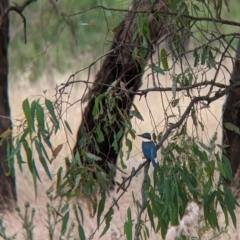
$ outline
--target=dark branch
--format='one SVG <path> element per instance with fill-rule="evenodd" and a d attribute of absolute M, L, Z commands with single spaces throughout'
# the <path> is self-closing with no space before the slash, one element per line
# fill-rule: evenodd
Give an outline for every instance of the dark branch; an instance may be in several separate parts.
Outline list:
<path fill-rule="evenodd" d="M 172 91 L 172 87 L 158 87 L 150 88 L 142 90 L 134 91 L 129 90 L 120 88 L 121 87 L 112 86 L 108 84 L 101 83 L 88 81 L 89 80 L 76 80 L 71 82 L 63 83 L 60 85 L 63 86 L 59 88 L 59 92 L 64 92 L 64 89 L 70 85 L 73 84 L 77 83 L 96 84 L 103 86 L 107 86 L 114 89 L 121 90 L 126 93 L 136 95 L 142 96 L 145 95 L 150 92 L 163 92 Z M 190 86 L 181 87 L 177 87 L 176 90 L 177 91 L 182 91 L 187 90 L 194 89 L 198 87 L 205 87 L 209 85 L 212 85 L 216 87 L 222 88 L 226 88 L 229 86 L 224 84 L 214 82 L 212 81 L 205 81 L 203 82 L 194 84 Z"/>
<path fill-rule="evenodd" d="M 18 13 L 21 17 L 23 21 L 24 27 L 24 41 L 26 45 L 27 41 L 26 26 L 26 19 L 24 15 L 22 13 L 28 5 L 29 5 L 33 2 L 37 0 L 28 0 L 24 1 L 21 5 L 14 4 L 17 6 L 10 6 L 6 9 L 2 15 L 1 19 L 2 18 L 4 18 L 10 13 L 8 12 L 14 11 Z"/>

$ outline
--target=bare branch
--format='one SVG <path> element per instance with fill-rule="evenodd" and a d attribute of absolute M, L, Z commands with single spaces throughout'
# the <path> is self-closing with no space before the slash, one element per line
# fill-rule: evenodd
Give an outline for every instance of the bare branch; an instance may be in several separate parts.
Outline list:
<path fill-rule="evenodd" d="M 109 209 L 102 220 L 99 225 L 92 234 L 89 239 L 93 239 L 93 238 L 95 234 L 99 228 L 103 223 L 105 220 L 107 216 L 107 215 L 112 208 L 116 205 L 117 205 L 117 204 L 120 199 L 124 194 L 130 185 L 131 183 L 132 177 L 135 176 L 138 171 L 150 161 L 145 161 L 144 163 L 140 165 L 136 171 L 135 170 L 133 167 L 132 172 L 130 176 L 123 181 L 123 182 L 119 187 L 117 191 L 118 192 L 120 188 L 122 189 L 121 185 L 122 186 L 127 180 L 129 180 L 128 184 L 126 188 L 124 190 L 118 197 L 115 201 L 115 198 L 112 204 L 109 208 Z M 149 168 L 149 164 L 148 163 L 148 168 Z"/>
<path fill-rule="evenodd" d="M 140 165 L 139 166 L 136 171 L 133 167 L 132 173 L 131 171 L 131 175 L 130 175 L 126 178 L 124 180 L 119 186 L 117 190 L 117 194 L 121 188 L 122 190 L 124 185 L 128 180 L 132 181 L 131 180 L 146 164 L 150 161 L 146 160 L 145 162 Z M 124 188 L 124 190 L 125 192 L 127 188 Z"/>
<path fill-rule="evenodd" d="M 235 88 L 240 87 L 240 81 L 229 86 L 225 89 L 221 91 L 215 93 L 215 94 L 213 97 L 203 96 L 196 97 L 192 99 L 192 100 L 183 114 L 178 122 L 177 122 L 170 127 L 163 136 L 157 145 L 157 149 L 161 149 L 160 148 L 173 130 L 181 126 L 181 125 L 185 119 L 186 119 L 190 112 L 193 106 L 197 103 L 201 101 L 206 101 L 208 105 L 212 102 L 222 97 L 230 92 Z"/>
<path fill-rule="evenodd" d="M 70 81 L 66 83 L 62 83 L 61 86 L 63 86 L 59 88 L 59 92 L 64 92 L 65 88 L 69 86 L 70 85 L 77 83 L 96 84 L 103 86 L 107 86 L 110 88 L 116 89 L 129 94 L 137 95 L 141 96 L 145 95 L 150 92 L 163 92 L 172 91 L 172 87 L 157 87 L 145 89 L 144 90 L 132 91 L 127 89 L 125 90 L 119 87 L 114 86 L 107 84 L 89 81 L 87 80 L 76 80 L 74 81 Z M 226 88 L 229 86 L 224 84 L 223 84 L 212 81 L 205 81 L 203 82 L 194 84 L 190 86 L 178 87 L 177 86 L 176 91 L 182 91 L 187 90 L 194 89 L 198 87 L 206 87 L 209 85 L 221 88 Z"/>

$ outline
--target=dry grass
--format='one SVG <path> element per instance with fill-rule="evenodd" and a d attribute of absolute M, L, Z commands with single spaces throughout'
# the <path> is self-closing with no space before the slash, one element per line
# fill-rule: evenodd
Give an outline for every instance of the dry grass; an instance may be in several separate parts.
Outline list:
<path fill-rule="evenodd" d="M 45 194 L 46 190 L 50 188 L 52 184 L 47 178 L 39 166 L 43 181 L 39 185 L 38 198 L 35 200 L 32 182 L 27 169 L 21 174 L 17 168 L 17 184 L 18 204 L 23 210 L 25 201 L 30 201 L 32 207 L 36 208 L 34 235 L 36 240 L 48 239 L 48 233 L 46 227 L 46 204 L 48 200 Z M 137 120 L 133 120 L 133 126 L 137 132 L 151 131 L 155 126 L 157 132 L 164 130 L 165 120 L 164 112 L 162 111 L 162 107 L 167 108 L 171 98 L 172 92 L 162 96 L 158 93 L 150 93 L 145 100 L 144 96 L 140 99 L 136 96 L 135 103 L 144 117 L 144 123 Z M 45 79 L 37 84 L 33 84 L 23 83 L 19 85 L 13 84 L 10 85 L 10 100 L 12 112 L 12 116 L 16 125 L 17 119 L 22 119 L 21 103 L 26 97 L 38 95 L 44 96 L 43 91 L 47 90 L 46 96 L 53 98 L 55 93 L 54 86 L 58 83 L 64 82 L 68 76 L 57 76 L 54 81 Z M 205 142 L 211 138 L 214 132 L 218 132 L 218 142 L 221 142 L 221 118 L 222 106 L 224 102 L 224 98 L 211 104 L 210 108 L 202 110 L 199 114 L 204 122 L 206 131 L 203 132 L 199 125 L 197 129 L 189 121 L 188 129 L 189 133 L 193 133 Z M 140 199 L 141 197 L 140 188 L 142 176 L 133 179 L 132 184 L 129 190 L 119 202 L 120 210 L 114 209 L 115 213 L 112 222 L 111 226 L 108 232 L 102 239 L 126 239 L 122 236 L 124 222 L 126 218 L 126 211 L 128 207 L 133 207 L 131 191 L 134 191 L 135 195 Z M 55 174 L 59 166 L 64 165 L 64 157 L 70 153 L 64 133 L 62 132 L 55 136 L 54 142 L 55 146 L 64 142 L 64 148 L 51 167 L 52 174 Z M 16 213 L 6 213 L 4 217 L 8 233 L 18 233 L 17 239 L 24 239 L 22 232 L 22 226 Z M 81 108 L 80 103 L 76 103 L 73 107 L 69 109 L 67 118 L 75 135 L 81 120 Z M 140 140 L 133 140 L 134 149 L 126 163 L 129 171 L 135 166 L 142 162 L 140 150 Z M 84 213 L 84 226 L 88 237 L 96 228 L 96 220 L 89 218 L 87 208 Z M 70 102 L 75 103 L 83 93 L 83 83 L 75 86 L 71 91 Z M 237 231 L 232 228 L 229 229 L 230 239 L 239 239 L 240 235 L 237 235 Z M 180 94 L 179 97 L 182 98 L 180 104 L 182 112 L 189 102 Z M 161 76 L 161 83 L 167 87 L 170 83 L 168 76 Z M 159 239 L 161 234 L 154 234 L 150 229 L 151 239 Z M 102 226 L 93 238 L 97 240 L 100 233 L 104 226 Z M 73 146 L 76 135 L 69 139 L 70 146 Z M 227 235 L 216 239 L 228 239 Z M 78 202 L 84 207 L 84 200 Z M 207 235 L 202 239 L 210 239 Z M 119 173 L 117 178 L 122 179 Z M 60 232 L 60 225 L 58 229 L 58 235 Z M 154 171 L 151 167 L 150 174 Z M 145 78 L 145 86 L 148 84 Z M 109 199 L 107 206 L 111 204 Z M 117 196 L 116 192 L 111 194 Z M 219 78 L 220 83 L 223 80 Z M 153 84 L 149 82 L 150 87 Z M 178 113 L 177 109 L 173 110 Z M 71 215 L 70 219 L 74 219 Z M 239 230 L 240 226 L 238 222 Z"/>

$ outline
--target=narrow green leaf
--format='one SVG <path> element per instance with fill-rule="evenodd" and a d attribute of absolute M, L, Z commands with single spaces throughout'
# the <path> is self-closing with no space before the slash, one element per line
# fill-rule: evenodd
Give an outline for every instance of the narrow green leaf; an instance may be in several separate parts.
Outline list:
<path fill-rule="evenodd" d="M 198 50 L 195 48 L 193 52 L 194 62 L 194 67 L 195 67 L 199 64 L 200 60 L 200 55 L 198 54 Z"/>
<path fill-rule="evenodd" d="M 135 104 L 131 105 L 133 106 L 134 110 L 131 111 L 131 114 L 137 118 L 142 121 L 144 121 L 144 120 L 141 114 L 137 108 Z"/>
<path fill-rule="evenodd" d="M 176 194 L 174 194 L 174 196 L 171 201 L 172 205 L 171 203 L 171 224 L 173 225 L 177 225 L 179 224 L 178 217 L 178 206 L 180 205 L 176 205 L 177 199 Z"/>
<path fill-rule="evenodd" d="M 204 45 L 202 48 L 201 63 L 201 65 L 204 65 L 206 61 L 208 55 L 209 45 Z"/>
<path fill-rule="evenodd" d="M 14 166 L 14 157 L 9 157 L 8 156 L 10 156 L 11 148 L 12 150 L 13 146 L 12 143 L 8 141 L 7 144 L 7 156 L 9 158 L 7 158 L 7 162 L 9 167 L 8 172 L 5 173 L 6 177 L 8 177 L 12 175 L 14 175 L 15 170 L 13 169 L 15 169 Z"/>
<path fill-rule="evenodd" d="M 91 160 L 98 161 L 102 160 L 101 159 L 101 157 L 99 157 L 93 154 L 88 152 L 87 154 L 86 152 L 86 157 Z"/>
<path fill-rule="evenodd" d="M 142 59 L 145 59 L 148 53 L 148 43 L 146 38 L 143 34 L 141 37 L 142 37 L 141 48 L 139 50 L 139 54 Z"/>
<path fill-rule="evenodd" d="M 100 102 L 99 97 L 100 97 L 99 95 L 96 99 L 95 97 L 95 102 L 93 107 L 92 114 L 95 120 L 99 117 L 100 113 L 99 108 L 99 100 Z"/>
<path fill-rule="evenodd" d="M 132 150 L 132 141 L 130 139 L 126 138 L 126 145 L 128 148 L 128 152 L 131 152 Z"/>
<path fill-rule="evenodd" d="M 41 180 L 36 167 L 34 159 L 32 161 L 33 168 L 33 172 L 35 172 L 36 176 L 41 183 Z"/>
<path fill-rule="evenodd" d="M 33 123 L 34 125 L 31 113 L 30 105 L 28 99 L 25 99 L 23 102 L 22 106 L 24 113 L 24 114 L 26 118 L 28 130 L 30 134 L 33 132 Z"/>
<path fill-rule="evenodd" d="M 134 129 L 130 128 L 128 128 L 127 133 L 129 133 L 134 140 L 136 137 L 136 131 Z"/>
<path fill-rule="evenodd" d="M 224 125 L 228 130 L 233 131 L 238 134 L 240 134 L 240 129 L 236 126 L 233 124 L 229 122 L 225 123 L 224 124 Z"/>
<path fill-rule="evenodd" d="M 80 206 L 78 207 L 80 214 L 82 223 L 84 223 L 84 214 L 82 208 Z"/>
<path fill-rule="evenodd" d="M 22 164 L 22 163 L 26 163 L 22 160 L 22 155 L 20 151 L 18 151 L 16 155 L 17 156 L 17 160 L 19 168 L 21 172 L 23 171 Z"/>
<path fill-rule="evenodd" d="M 61 234 L 64 235 L 67 229 L 67 225 L 69 220 L 69 210 L 63 217 L 62 221 Z"/>
<path fill-rule="evenodd" d="M 27 136 L 29 132 L 28 128 L 26 128 L 21 136 L 20 141 L 21 142 L 27 141 L 26 140 L 26 136 Z"/>
<path fill-rule="evenodd" d="M 57 192 L 59 187 L 60 186 L 62 178 L 61 180 L 61 176 L 63 169 L 61 166 L 58 170 L 57 175 L 57 179 L 56 184 Z"/>
<path fill-rule="evenodd" d="M 232 182 L 233 180 L 233 175 L 231 165 L 228 158 L 224 155 L 222 157 L 223 163 L 222 165 L 226 174 L 226 176 L 228 179 L 229 180 Z"/>
<path fill-rule="evenodd" d="M 75 192 L 74 191 L 79 187 L 79 185 L 81 179 L 81 175 L 79 174 L 75 177 L 74 186 L 72 190 L 71 189 L 71 194 Z"/>
<path fill-rule="evenodd" d="M 163 67 L 166 72 L 169 68 L 167 58 L 167 53 L 165 49 L 163 49 L 165 48 L 161 49 L 161 59 L 163 66 Z"/>
<path fill-rule="evenodd" d="M 45 148 L 45 145 L 42 149 L 44 155 L 47 159 L 49 163 L 50 161 L 50 164 L 52 160 L 50 160 L 49 156 Z M 40 143 L 42 144 L 41 140 Z"/>
<path fill-rule="evenodd" d="M 126 169 L 127 167 L 125 163 L 124 164 L 123 156 L 123 152 L 124 151 L 120 150 L 120 155 L 119 153 L 120 158 L 120 162 L 121 166 L 122 169 Z"/>
<path fill-rule="evenodd" d="M 173 176 L 175 190 L 175 194 L 174 194 L 175 196 L 173 198 L 173 202 L 172 200 L 175 210 L 174 208 L 175 212 L 175 221 L 173 221 L 177 224 L 179 224 L 179 207 L 181 204 L 179 200 L 179 192 L 180 186 L 178 190 L 178 180 L 175 174 Z"/>
<path fill-rule="evenodd" d="M 162 217 L 163 217 L 164 219 L 165 215 L 169 209 L 169 205 L 171 200 L 170 196 L 171 196 L 170 188 L 171 189 L 169 182 L 169 180 L 167 179 L 165 179 L 164 184 L 164 190 L 163 194 L 164 192 L 165 203 L 161 216 Z"/>
<path fill-rule="evenodd" d="M 132 52 L 132 57 L 133 61 L 135 61 L 137 57 L 138 53 L 138 48 L 136 47 L 135 46 Z"/>
<path fill-rule="evenodd" d="M 62 208 L 60 212 L 62 214 L 64 214 L 69 208 L 69 203 L 67 202 Z"/>
<path fill-rule="evenodd" d="M 155 65 L 152 66 L 152 67 L 154 71 L 163 75 L 165 75 L 165 73 L 163 69 Z M 150 67 L 151 67 L 151 66 L 150 65 Z"/>
<path fill-rule="evenodd" d="M 36 168 L 34 162 L 33 163 L 33 173 L 32 174 L 34 186 L 35 198 L 36 200 L 37 198 L 37 178 L 38 172 L 37 174 Z"/>
<path fill-rule="evenodd" d="M 52 180 L 52 177 L 48 167 L 48 165 L 44 157 L 43 158 L 42 149 L 43 148 L 45 147 L 42 145 L 43 144 L 37 141 L 39 140 L 35 139 L 35 146 L 37 150 L 39 158 L 40 161 L 45 171 L 50 179 Z"/>
<path fill-rule="evenodd" d="M 45 135 L 45 134 L 41 132 L 42 137 L 44 141 L 49 148 L 49 149 L 53 151 L 53 149 L 52 145 L 50 141 L 50 135 Z"/>
<path fill-rule="evenodd" d="M 34 99 L 31 103 L 30 110 L 31 108 L 31 116 L 33 120 L 35 119 L 36 105 L 37 103 Z"/>
<path fill-rule="evenodd" d="M 211 151 L 209 147 L 207 146 L 202 142 L 198 141 L 199 145 L 204 149 L 210 153 Z"/>
<path fill-rule="evenodd" d="M 104 141 L 104 136 L 101 130 L 101 125 L 99 124 L 96 129 L 95 131 L 97 135 L 97 142 L 100 143 Z"/>
<path fill-rule="evenodd" d="M 56 115 L 55 114 L 54 108 L 53 104 L 49 99 L 45 98 L 45 104 L 51 116 L 51 118 L 50 118 L 54 125 L 56 130 L 60 129 L 59 128 L 59 122 Z"/>
<path fill-rule="evenodd" d="M 218 163 L 217 162 L 218 168 L 222 176 L 225 178 L 227 177 L 226 174 L 226 172 L 225 172 L 223 167 L 221 163 L 219 162 Z"/>
<path fill-rule="evenodd" d="M 95 139 L 96 138 L 91 139 L 93 140 L 95 149 L 95 150 L 98 154 L 100 151 L 99 147 Z"/>
<path fill-rule="evenodd" d="M 38 127 L 40 130 L 44 130 L 45 129 L 44 118 L 44 111 L 42 107 L 39 103 L 36 103 L 36 113 L 38 125 Z"/>
<path fill-rule="evenodd" d="M 228 190 L 226 186 L 224 189 L 225 195 L 225 202 L 224 200 L 226 207 L 227 205 L 228 212 L 229 212 L 233 223 L 235 228 L 236 228 L 236 222 L 237 222 L 235 213 L 234 211 L 236 207 L 237 202 L 236 200 L 229 189 Z"/>
<path fill-rule="evenodd" d="M 78 142 L 78 147 L 81 148 L 86 145 L 87 141 L 87 138 L 85 136 L 81 137 L 81 138 Z"/>
<path fill-rule="evenodd" d="M 65 125 L 70 133 L 73 134 L 69 124 L 65 119 L 64 121 Z"/>
<path fill-rule="evenodd" d="M 76 218 L 78 223 L 78 227 L 79 239 L 84 240 L 86 239 L 85 233 L 83 228 L 80 222 L 80 220 L 78 214 L 77 208 L 75 204 L 74 203 L 73 208 L 75 215 Z M 83 220 L 83 216 L 82 214 L 82 218 Z"/>
<path fill-rule="evenodd" d="M 104 191 L 102 194 L 102 197 L 99 203 L 97 213 L 97 224 L 99 227 L 100 223 L 100 218 L 104 210 L 106 200 L 106 196 Z"/>
<path fill-rule="evenodd" d="M 21 146 L 19 142 L 18 141 L 17 146 L 15 149 L 13 145 L 9 150 L 9 154 L 7 155 L 8 159 L 7 158 L 8 161 L 16 155 L 20 150 Z"/>
<path fill-rule="evenodd" d="M 114 214 L 113 208 L 111 208 L 106 215 L 105 221 L 106 225 L 99 238 L 100 238 L 105 235 L 105 234 L 108 230 L 109 229 L 112 218 L 113 212 Z"/>
<path fill-rule="evenodd" d="M 77 211 L 78 207 L 77 208 L 76 204 L 73 204 L 73 210 L 79 226 L 80 224 L 80 220 L 78 214 L 78 209 Z"/>
<path fill-rule="evenodd" d="M 132 209 L 128 208 L 127 213 L 127 218 L 128 218 L 126 222 L 124 224 L 124 233 L 126 234 L 127 240 L 132 240 L 132 221 L 131 214 L 131 210 Z"/>
<path fill-rule="evenodd" d="M 32 152 L 29 146 L 27 141 L 25 140 L 26 141 L 22 141 L 23 146 L 27 157 L 27 161 L 28 167 L 31 173 L 33 173 L 33 169 L 32 158 Z"/>
<path fill-rule="evenodd" d="M 155 231 L 155 225 L 153 217 L 153 212 L 149 203 L 148 202 L 147 209 L 148 214 L 151 224 L 151 225 L 154 231 Z"/>
<path fill-rule="evenodd" d="M 78 225 L 79 239 L 84 240 L 86 239 L 85 232 L 81 224 Z"/>
<path fill-rule="evenodd" d="M 114 149 L 114 151 L 116 151 L 117 153 L 118 149 L 118 141 L 117 136 L 114 131 L 114 140 L 112 144 L 112 145 Z"/>
<path fill-rule="evenodd" d="M 121 138 L 124 132 L 123 129 L 120 129 L 116 136 L 116 140 L 119 141 Z"/>

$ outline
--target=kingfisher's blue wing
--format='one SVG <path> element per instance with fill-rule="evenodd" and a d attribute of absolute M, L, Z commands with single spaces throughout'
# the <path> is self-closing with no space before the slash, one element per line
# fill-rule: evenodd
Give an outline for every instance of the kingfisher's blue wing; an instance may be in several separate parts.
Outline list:
<path fill-rule="evenodd" d="M 145 158 L 152 162 L 152 163 L 155 168 L 156 164 L 155 159 L 157 155 L 157 152 L 156 147 L 154 143 L 155 142 L 150 141 L 152 142 L 144 142 L 142 143 L 142 147 L 143 153 Z"/>
<path fill-rule="evenodd" d="M 152 147 L 154 158 L 158 157 L 157 156 L 157 150 L 155 145 L 152 141 L 153 146 Z"/>
<path fill-rule="evenodd" d="M 153 142 L 154 147 L 151 148 L 151 161 L 153 165 L 153 167 L 156 167 L 156 164 L 155 159 L 157 155 L 156 151 L 156 147 L 154 143 Z"/>

